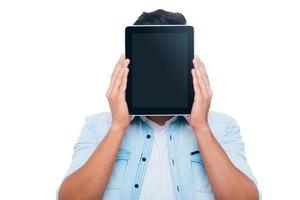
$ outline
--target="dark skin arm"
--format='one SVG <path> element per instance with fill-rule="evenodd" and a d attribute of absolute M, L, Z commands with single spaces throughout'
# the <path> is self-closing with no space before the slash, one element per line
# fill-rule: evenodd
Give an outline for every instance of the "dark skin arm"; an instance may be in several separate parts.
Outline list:
<path fill-rule="evenodd" d="M 197 56 L 193 61 L 194 67 L 191 72 L 192 73 L 194 90 L 195 94 L 194 102 L 189 120 L 194 131 L 205 166 L 207 174 L 215 196 L 219 200 L 230 200 L 234 199 L 245 200 L 256 200 L 259 198 L 256 186 L 251 179 L 250 179 L 232 164 L 226 153 L 217 141 L 212 133 L 208 124 L 208 115 L 212 94 L 207 73 L 204 65 L 200 59 Z"/>
<path fill-rule="evenodd" d="M 63 182 L 60 188 L 59 195 L 59 200 L 99 200 L 103 195 L 109 180 L 115 160 L 125 132 L 130 122 L 130 118 L 127 105 L 125 99 L 125 91 L 127 83 L 128 68 L 129 60 L 122 55 L 116 65 L 111 77 L 111 82 L 106 94 L 112 114 L 112 125 L 107 134 L 87 161 L 83 166 L 68 176 Z"/>

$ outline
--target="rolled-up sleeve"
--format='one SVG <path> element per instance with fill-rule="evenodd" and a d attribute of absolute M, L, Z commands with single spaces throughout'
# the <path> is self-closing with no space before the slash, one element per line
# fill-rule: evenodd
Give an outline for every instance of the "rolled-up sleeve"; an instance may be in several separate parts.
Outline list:
<path fill-rule="evenodd" d="M 88 118 L 86 116 L 85 121 L 85 123 L 81 130 L 80 134 L 77 140 L 73 146 L 73 151 L 72 160 L 70 165 L 66 173 L 61 182 L 68 176 L 81 167 L 85 163 L 96 148 L 97 145 L 96 140 L 94 133 L 94 129 L 92 124 Z M 56 199 L 58 199 L 58 195 L 60 187 L 61 186 L 59 186 L 56 191 Z"/>
<path fill-rule="evenodd" d="M 68 170 L 67 171 L 66 176 L 70 175 L 72 173 L 78 169 L 87 161 L 90 156 L 95 150 L 97 146 L 97 143 L 94 131 L 93 129 L 94 129 L 93 125 L 87 120 L 84 126 L 82 127 L 80 135 L 73 147 L 73 152 L 71 165 L 70 165 Z"/>
<path fill-rule="evenodd" d="M 98 114 L 92 115 L 85 117 L 85 122 L 81 129 L 79 136 L 77 140 L 73 146 L 73 151 L 72 160 L 70 165 L 61 182 L 62 183 L 65 178 L 71 174 L 84 165 L 89 158 L 95 150 L 100 142 L 101 142 L 107 133 L 109 129 L 110 126 L 108 118 L 108 113 L 102 113 Z M 57 188 L 56 193 L 56 199 L 58 199 L 58 194 L 60 187 L 61 183 Z"/>
<path fill-rule="evenodd" d="M 233 164 L 241 171 L 246 175 L 257 185 L 257 181 L 253 174 L 253 173 L 248 163 L 245 155 L 245 151 L 244 142 L 242 141 L 242 137 L 240 133 L 240 128 L 235 119 L 231 119 L 227 127 L 226 132 L 221 143 L 221 144 L 227 155 Z M 261 194 L 259 194 L 260 196 L 260 200 L 261 198 Z"/>

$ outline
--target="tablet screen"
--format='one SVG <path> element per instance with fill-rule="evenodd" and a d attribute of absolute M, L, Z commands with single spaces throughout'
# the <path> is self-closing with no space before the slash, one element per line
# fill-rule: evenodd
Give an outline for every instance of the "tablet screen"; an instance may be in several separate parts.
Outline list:
<path fill-rule="evenodd" d="M 187 96 L 188 73 L 187 75 L 188 59 L 187 49 L 188 41 L 187 33 L 132 33 L 131 47 L 132 47 L 131 69 L 132 77 L 131 81 L 132 91 L 131 95 L 132 101 L 132 107 L 137 108 L 178 108 L 187 107 L 188 100 Z"/>
<path fill-rule="evenodd" d="M 128 105 L 129 115 L 163 115 L 186 114 L 190 114 L 194 99 L 194 95 L 191 70 L 193 66 L 192 62 L 194 55 L 194 30 L 192 26 L 182 25 L 144 25 L 140 26 L 127 26 L 125 29 L 125 43 L 126 57 L 130 59 L 129 70 L 126 92 L 126 101 Z"/>

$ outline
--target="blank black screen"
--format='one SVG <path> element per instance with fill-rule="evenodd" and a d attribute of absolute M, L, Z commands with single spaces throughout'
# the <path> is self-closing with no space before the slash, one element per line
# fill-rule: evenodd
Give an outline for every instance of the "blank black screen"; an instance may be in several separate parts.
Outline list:
<path fill-rule="evenodd" d="M 188 58 L 187 50 L 188 38 L 187 33 L 132 33 L 132 57 L 131 61 L 132 66 L 131 70 L 132 76 L 131 82 L 132 86 L 132 106 L 136 108 L 180 108 L 187 107 L 188 100 L 187 99 L 187 86 L 188 82 L 187 71 L 188 63 L 187 56 Z"/>

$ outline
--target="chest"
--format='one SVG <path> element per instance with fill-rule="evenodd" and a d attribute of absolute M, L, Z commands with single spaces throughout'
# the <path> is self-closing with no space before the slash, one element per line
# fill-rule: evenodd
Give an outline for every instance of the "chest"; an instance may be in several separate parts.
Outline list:
<path fill-rule="evenodd" d="M 164 183 L 172 184 L 171 188 L 174 194 L 177 199 L 196 199 L 200 196 L 206 195 L 206 199 L 213 199 L 213 195 L 200 152 L 198 150 L 198 145 L 193 130 L 187 126 L 169 128 L 164 134 L 158 135 L 149 129 L 144 127 L 129 127 L 117 156 L 105 195 L 109 199 L 139 199 L 140 195 L 144 193 L 142 187 L 148 185 L 145 181 L 149 175 L 156 180 L 162 179 L 168 176 L 171 177 Z"/>

